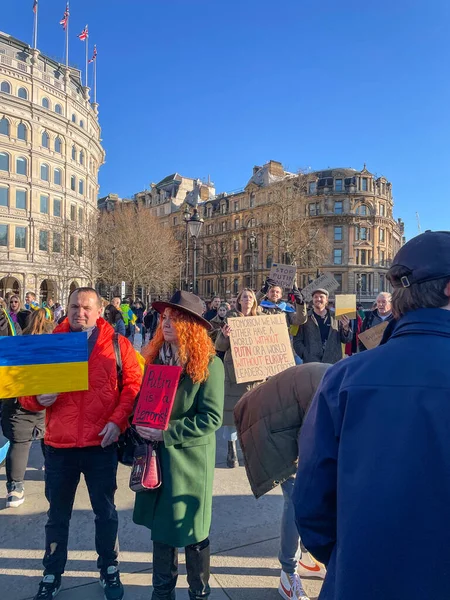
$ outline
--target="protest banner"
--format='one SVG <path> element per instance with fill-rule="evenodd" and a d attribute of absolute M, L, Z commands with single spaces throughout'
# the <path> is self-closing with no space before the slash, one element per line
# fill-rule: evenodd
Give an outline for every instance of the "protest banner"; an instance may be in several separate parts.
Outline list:
<path fill-rule="evenodd" d="M 277 285 L 283 289 L 287 289 L 291 290 L 295 279 L 297 267 L 294 265 L 287 265 L 275 263 L 272 263 L 269 278 L 275 281 Z"/>
<path fill-rule="evenodd" d="M 325 273 L 301 290 L 303 296 L 306 302 L 311 301 L 312 297 L 312 293 L 317 289 L 323 288 L 324 289 L 331 293 L 332 292 L 339 288 L 340 284 L 336 281 L 332 275 L 328 273 Z"/>
<path fill-rule="evenodd" d="M 145 426 L 161 430 L 167 430 L 179 380 L 182 372 L 182 368 L 177 366 L 153 365 L 148 365 L 144 377 L 132 423 L 135 425 Z"/>
<path fill-rule="evenodd" d="M 359 334 L 358 338 L 364 345 L 368 350 L 372 349 L 378 346 L 382 339 L 384 332 L 388 325 L 389 321 L 387 320 Z"/>
<path fill-rule="evenodd" d="M 335 295 L 335 314 L 336 318 L 346 315 L 349 319 L 356 319 L 356 294 L 343 294 L 341 295 Z"/>
<path fill-rule="evenodd" d="M 87 336 L 86 332 L 46 335 L 36 335 L 0 337 L 0 398 L 8 398 L 88 390 L 88 351 Z"/>
<path fill-rule="evenodd" d="M 241 383 L 264 380 L 295 365 L 291 344 L 284 313 L 274 315 L 254 317 L 229 318 L 228 323 L 231 328 L 230 339 L 231 350 L 237 383 Z"/>

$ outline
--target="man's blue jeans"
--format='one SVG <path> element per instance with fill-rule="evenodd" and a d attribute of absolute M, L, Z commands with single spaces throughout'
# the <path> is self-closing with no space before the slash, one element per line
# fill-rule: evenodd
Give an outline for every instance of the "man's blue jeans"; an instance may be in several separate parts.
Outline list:
<path fill-rule="evenodd" d="M 57 448 L 45 445 L 45 494 L 49 503 L 48 520 L 45 528 L 46 548 L 43 563 L 45 570 L 44 574 L 61 575 L 64 571 L 67 559 L 67 549 L 70 520 L 74 501 L 81 474 L 84 475 L 95 517 L 95 543 L 98 556 L 97 567 L 104 572 L 109 566 L 118 565 L 118 517 L 114 502 L 114 496 L 117 488 L 116 479 L 118 462 L 116 443 L 106 448 L 100 446 L 80 448 Z"/>
<path fill-rule="evenodd" d="M 298 561 L 301 557 L 300 539 L 295 521 L 295 513 L 292 498 L 295 481 L 294 475 L 281 484 L 284 500 L 283 515 L 282 513 L 279 558 L 282 568 L 285 573 L 291 574 L 295 573 L 297 569 Z"/>

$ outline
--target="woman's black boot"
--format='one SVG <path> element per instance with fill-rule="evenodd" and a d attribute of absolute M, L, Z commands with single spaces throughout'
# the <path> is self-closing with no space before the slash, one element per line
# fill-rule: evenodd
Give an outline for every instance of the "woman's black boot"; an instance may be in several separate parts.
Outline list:
<path fill-rule="evenodd" d="M 236 442 L 232 441 L 230 442 L 229 440 L 228 444 L 227 465 L 230 468 L 234 468 L 239 466 L 238 458 L 237 455 Z"/>
<path fill-rule="evenodd" d="M 210 592 L 209 580 L 210 576 L 210 543 L 208 538 L 201 543 L 188 546 L 185 549 L 187 579 L 189 586 L 189 600 L 202 600 L 210 597 Z"/>
<path fill-rule="evenodd" d="M 157 542 L 153 542 L 153 589 L 152 600 L 175 600 L 175 591 L 178 575 L 178 550 L 165 544 Z"/>

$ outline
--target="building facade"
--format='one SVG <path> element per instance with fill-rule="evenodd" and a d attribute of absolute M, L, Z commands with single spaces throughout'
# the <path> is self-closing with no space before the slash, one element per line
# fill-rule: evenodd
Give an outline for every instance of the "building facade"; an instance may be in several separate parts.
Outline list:
<path fill-rule="evenodd" d="M 144 193 L 136 194 L 135 199 L 147 203 L 168 227 L 174 227 L 184 258 L 179 284 L 186 289 L 196 289 L 201 296 L 208 298 L 216 294 L 226 297 L 234 296 L 244 287 L 259 289 L 267 276 L 273 262 L 290 263 L 290 255 L 280 242 L 275 243 L 273 224 L 275 212 L 283 209 L 284 196 L 289 189 L 295 193 L 296 217 L 292 222 L 306 226 L 320 235 L 320 244 L 327 250 L 320 255 L 320 261 L 307 259 L 296 260 L 298 287 L 303 287 L 316 278 L 318 272 L 332 273 L 341 286 L 336 293 L 355 293 L 365 305 L 369 306 L 380 292 L 390 290 L 386 275 L 393 258 L 403 243 L 404 228 L 402 220 L 394 220 L 392 186 L 386 178 L 375 176 L 364 167 L 361 171 L 343 168 L 299 174 L 288 173 L 279 162 L 270 161 L 262 167 L 256 166 L 248 183 L 243 189 L 232 193 L 210 194 L 206 200 L 200 197 L 198 179 L 194 191 L 187 192 L 184 203 L 179 197 L 175 203 L 170 193 L 156 198 L 152 204 Z M 197 281 L 195 287 L 193 280 L 193 250 L 185 220 L 187 214 L 195 205 L 204 222 L 197 244 Z M 285 209 L 291 209 L 292 201 Z"/>
<path fill-rule="evenodd" d="M 50 297 L 64 303 L 70 290 L 81 285 L 92 285 L 95 281 L 94 261 L 95 227 L 97 212 L 98 172 L 106 157 L 101 144 L 97 105 L 90 102 L 89 89 L 82 86 L 80 71 L 64 66 L 6 34 L 0 32 L 0 295 L 15 291 L 23 298 L 27 291 L 34 291 L 42 302 Z"/>

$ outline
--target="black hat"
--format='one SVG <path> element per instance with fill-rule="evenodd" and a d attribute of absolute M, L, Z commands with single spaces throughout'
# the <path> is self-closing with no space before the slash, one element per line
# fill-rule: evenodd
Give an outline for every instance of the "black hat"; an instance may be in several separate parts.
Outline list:
<path fill-rule="evenodd" d="M 194 294 L 186 291 L 177 291 L 172 297 L 169 302 L 158 301 L 152 303 L 152 307 L 159 313 L 163 313 L 166 308 L 173 308 L 197 318 L 195 319 L 209 330 L 213 328 L 211 324 L 205 319 L 203 317 L 204 306 L 202 300 Z"/>
<path fill-rule="evenodd" d="M 400 279 L 390 277 L 388 272 L 388 277 L 394 287 L 408 287 L 414 283 L 420 283 L 434 280 L 446 277 L 450 277 L 450 231 L 426 231 L 426 232 L 413 238 L 403 246 L 395 256 L 391 267 L 403 267 L 406 272 Z"/>

